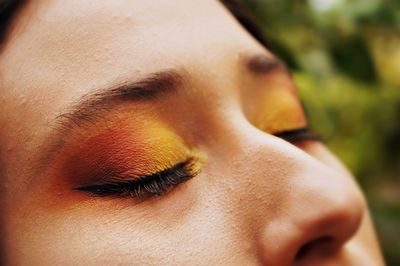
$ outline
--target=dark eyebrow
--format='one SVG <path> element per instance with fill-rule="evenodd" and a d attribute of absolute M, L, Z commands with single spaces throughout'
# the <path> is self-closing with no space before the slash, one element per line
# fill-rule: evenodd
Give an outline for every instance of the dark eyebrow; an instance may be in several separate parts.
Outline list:
<path fill-rule="evenodd" d="M 108 111 L 114 106 L 122 102 L 131 101 L 137 101 L 150 100 L 154 99 L 162 94 L 175 91 L 182 86 L 185 80 L 181 72 L 174 70 L 164 70 L 150 74 L 145 77 L 138 80 L 120 83 L 103 89 L 100 89 L 83 96 L 79 101 L 71 106 L 69 110 L 60 115 L 56 119 L 56 127 L 64 131 L 69 128 L 89 122 L 93 121 L 106 111 Z M 276 70 L 287 70 L 283 62 L 276 58 L 265 54 L 248 55 L 243 63 L 251 73 L 258 75 L 266 75 Z"/>
<path fill-rule="evenodd" d="M 145 77 L 135 81 L 130 81 L 116 84 L 106 88 L 100 89 L 83 96 L 80 100 L 70 106 L 67 111 L 56 117 L 50 138 L 39 148 L 43 151 L 34 170 L 41 170 L 50 163 L 56 152 L 62 148 L 66 141 L 66 137 L 74 128 L 92 124 L 115 106 L 127 102 L 143 101 L 154 100 L 163 94 L 177 92 L 178 88 L 182 87 L 185 79 L 183 75 L 176 70 L 165 70 L 150 74 Z"/>
<path fill-rule="evenodd" d="M 139 80 L 120 83 L 104 89 L 100 89 L 83 96 L 79 101 L 71 106 L 69 110 L 56 117 L 56 124 L 64 130 L 69 127 L 79 125 L 94 120 L 106 111 L 108 111 L 116 105 L 129 101 L 138 101 L 153 100 L 162 94 L 172 92 L 176 92 L 179 87 L 181 87 L 184 80 L 183 76 L 177 70 L 166 70 L 147 75 L 147 76 Z"/>

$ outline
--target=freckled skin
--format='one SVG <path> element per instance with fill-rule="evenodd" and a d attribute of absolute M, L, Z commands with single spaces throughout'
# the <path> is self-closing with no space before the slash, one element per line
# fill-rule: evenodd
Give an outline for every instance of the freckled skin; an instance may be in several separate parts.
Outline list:
<path fill-rule="evenodd" d="M 0 167 L 4 186 L 2 198 L 3 252 L 7 265 L 309 265 L 384 265 L 364 198 L 353 178 L 321 142 L 309 142 L 296 146 L 269 134 L 273 131 L 302 126 L 305 122 L 290 78 L 277 72 L 265 77 L 248 73 L 238 63 L 243 54 L 272 55 L 248 34 L 219 2 L 214 0 L 165 0 L 155 1 L 121 0 L 110 1 L 54 0 L 50 1 L 33 1 L 23 8 L 0 56 L 1 85 L 0 90 Z M 89 127 L 75 131 L 46 171 L 36 176 L 32 174 L 32 165 L 41 154 L 40 145 L 51 135 L 54 119 L 84 95 L 115 81 L 140 78 L 154 72 L 170 68 L 183 69 L 187 79 L 184 88 L 158 102 L 142 104 L 127 103 L 123 113 L 118 108 Z M 85 179 L 85 170 L 103 161 L 120 166 L 140 165 L 140 169 L 151 171 L 177 160 L 194 150 L 199 151 L 206 156 L 199 175 L 179 186 L 167 195 L 139 203 L 131 199 L 99 198 L 71 189 L 71 184 L 65 181 L 69 171 L 78 165 L 78 179 Z M 311 247 L 299 257 L 299 251 L 305 246 Z"/>

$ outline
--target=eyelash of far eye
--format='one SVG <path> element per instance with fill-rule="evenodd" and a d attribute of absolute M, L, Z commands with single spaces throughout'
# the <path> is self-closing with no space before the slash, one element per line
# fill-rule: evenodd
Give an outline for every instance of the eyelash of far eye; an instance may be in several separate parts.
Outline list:
<path fill-rule="evenodd" d="M 321 137 L 316 134 L 310 131 L 309 127 L 304 127 L 306 128 L 303 128 L 292 130 L 285 131 L 273 134 L 275 135 L 275 136 L 283 139 L 293 144 L 299 143 L 305 141 L 321 141 Z"/>
<path fill-rule="evenodd" d="M 124 180 L 98 184 L 80 186 L 74 189 L 76 190 L 89 193 L 96 196 L 105 197 L 111 196 L 120 197 L 130 197 L 141 200 L 145 200 L 151 197 L 164 195 L 178 185 L 196 176 L 199 172 L 199 170 L 193 170 L 194 162 L 195 164 L 193 157 L 187 160 L 179 163 L 167 169 L 151 174 L 142 176 L 138 178 Z"/>

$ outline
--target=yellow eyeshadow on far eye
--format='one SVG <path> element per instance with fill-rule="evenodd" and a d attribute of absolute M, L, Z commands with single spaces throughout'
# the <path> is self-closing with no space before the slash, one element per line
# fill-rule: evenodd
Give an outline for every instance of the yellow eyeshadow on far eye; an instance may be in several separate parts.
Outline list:
<path fill-rule="evenodd" d="M 257 113 L 255 123 L 256 126 L 267 133 L 274 134 L 280 132 L 301 128 L 306 126 L 307 122 L 301 105 L 297 97 L 292 93 L 287 90 L 279 88 L 270 88 L 259 100 Z"/>

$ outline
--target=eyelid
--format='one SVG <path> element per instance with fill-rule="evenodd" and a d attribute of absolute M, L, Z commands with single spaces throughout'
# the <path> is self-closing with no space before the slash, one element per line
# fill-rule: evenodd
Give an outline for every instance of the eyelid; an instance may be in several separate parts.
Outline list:
<path fill-rule="evenodd" d="M 105 197 L 107 196 L 124 197 L 129 196 L 140 200 L 144 200 L 156 195 L 159 196 L 165 194 L 176 186 L 196 176 L 200 172 L 200 168 L 197 165 L 197 160 L 192 157 L 188 159 L 162 171 L 133 178 L 128 176 L 129 177 L 118 176 L 120 177 L 112 177 L 113 181 L 97 184 L 92 184 L 79 186 L 73 189 L 78 191 L 90 193 L 95 196 Z"/>
<path fill-rule="evenodd" d="M 281 138 L 291 143 L 298 143 L 304 141 L 321 141 L 321 137 L 314 133 L 307 127 L 279 132 L 274 134 L 274 136 Z"/>

